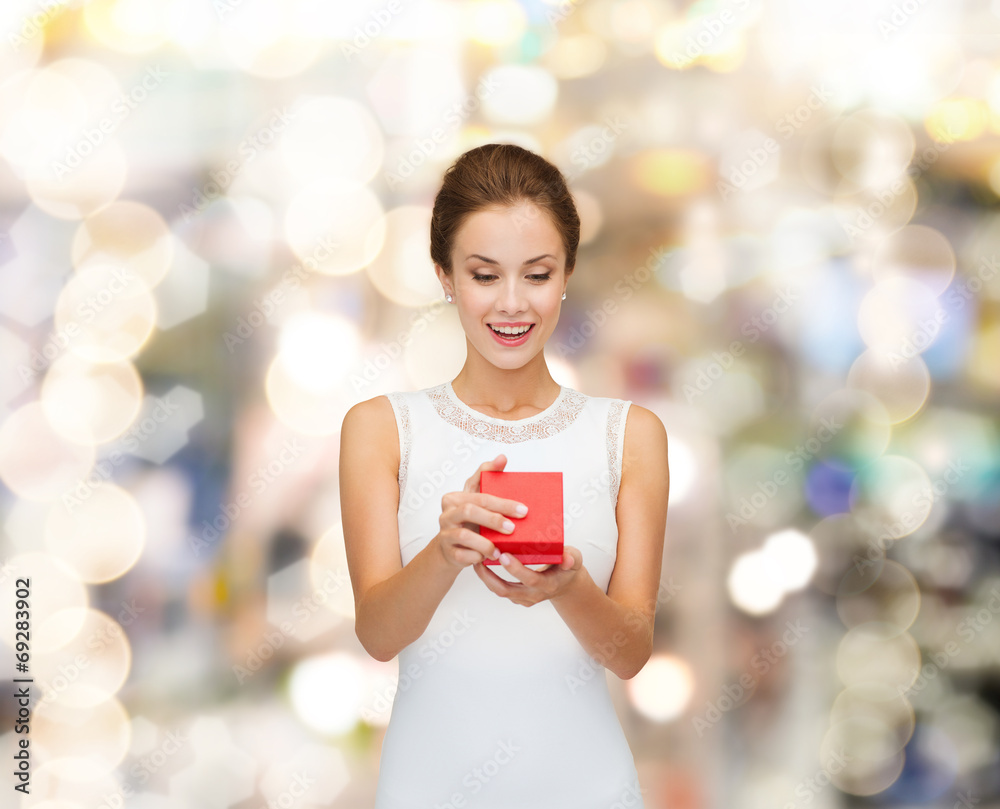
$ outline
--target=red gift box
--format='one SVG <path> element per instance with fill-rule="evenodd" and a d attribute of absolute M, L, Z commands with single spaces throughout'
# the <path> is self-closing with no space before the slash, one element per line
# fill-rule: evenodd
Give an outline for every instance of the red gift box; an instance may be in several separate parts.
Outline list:
<path fill-rule="evenodd" d="M 563 524 L 563 481 L 561 472 L 526 472 L 482 471 L 479 491 L 523 503 L 528 507 L 528 514 L 522 518 L 508 515 L 515 525 L 513 532 L 506 534 L 485 526 L 480 526 L 481 535 L 491 540 L 501 552 L 513 555 L 523 564 L 560 564 L 563 558 L 564 547 Z M 500 560 L 487 559 L 483 562 L 488 565 L 500 565 Z"/>

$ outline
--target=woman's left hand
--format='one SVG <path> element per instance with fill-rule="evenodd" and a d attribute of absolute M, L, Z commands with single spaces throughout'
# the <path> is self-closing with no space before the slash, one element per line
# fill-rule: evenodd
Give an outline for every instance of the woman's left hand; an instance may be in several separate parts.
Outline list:
<path fill-rule="evenodd" d="M 563 560 L 559 565 L 551 565 L 545 569 L 536 571 L 524 566 L 513 554 L 506 554 L 510 562 L 502 566 L 516 578 L 518 582 L 510 582 L 496 575 L 483 563 L 474 564 L 473 568 L 488 588 L 498 595 L 509 599 L 516 604 L 529 607 L 542 601 L 548 600 L 563 594 L 571 585 L 582 566 L 582 552 L 574 547 L 565 545 Z"/>

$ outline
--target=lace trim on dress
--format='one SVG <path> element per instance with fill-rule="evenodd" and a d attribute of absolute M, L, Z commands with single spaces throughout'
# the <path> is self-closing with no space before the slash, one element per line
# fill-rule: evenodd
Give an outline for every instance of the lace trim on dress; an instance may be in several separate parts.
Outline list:
<path fill-rule="evenodd" d="M 627 403 L 625 400 L 615 400 L 610 404 L 606 436 L 607 442 L 610 482 L 609 490 L 613 510 L 617 505 L 617 501 L 620 484 L 619 459 L 619 452 L 623 437 L 620 433 L 620 426 L 623 412 Z"/>
<path fill-rule="evenodd" d="M 474 415 L 469 407 L 463 407 L 453 398 L 447 382 L 427 390 L 427 394 L 434 408 L 443 420 L 478 438 L 505 443 L 515 443 L 554 436 L 569 427 L 577 418 L 585 405 L 587 396 L 570 388 L 562 387 L 559 397 L 550 407 L 534 416 L 518 420 L 506 420 L 493 418 L 482 414 Z"/>
<path fill-rule="evenodd" d="M 408 464 L 412 439 L 412 431 L 408 404 L 404 395 L 390 394 L 389 399 L 393 403 L 397 418 L 397 424 L 399 429 L 400 449 L 400 459 L 398 475 L 399 490 L 401 497 L 404 490 L 408 471 Z"/>

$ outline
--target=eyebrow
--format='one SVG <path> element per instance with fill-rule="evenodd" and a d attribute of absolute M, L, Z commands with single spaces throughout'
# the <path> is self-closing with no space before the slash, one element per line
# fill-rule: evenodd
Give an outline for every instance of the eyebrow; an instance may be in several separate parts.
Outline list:
<path fill-rule="evenodd" d="M 466 262 L 470 259 L 477 259 L 492 265 L 499 266 L 499 262 L 493 259 L 477 254 L 471 254 L 466 257 Z M 542 254 L 542 255 L 526 260 L 522 266 L 527 266 L 536 263 L 545 258 L 557 258 L 552 254 Z"/>

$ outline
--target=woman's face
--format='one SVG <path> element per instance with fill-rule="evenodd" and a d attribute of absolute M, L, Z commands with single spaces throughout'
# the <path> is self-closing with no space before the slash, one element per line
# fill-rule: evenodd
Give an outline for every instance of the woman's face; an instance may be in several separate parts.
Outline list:
<path fill-rule="evenodd" d="M 513 207 L 482 210 L 469 215 L 456 234 L 452 254 L 452 272 L 449 277 L 438 267 L 437 272 L 447 294 L 452 295 L 470 345 L 484 358 L 499 368 L 514 369 L 524 365 L 539 353 L 554 330 L 560 313 L 561 297 L 566 287 L 565 252 L 560 235 L 547 213 L 533 204 L 526 202 Z M 515 337 L 497 334 L 497 330 L 523 333 Z"/>

